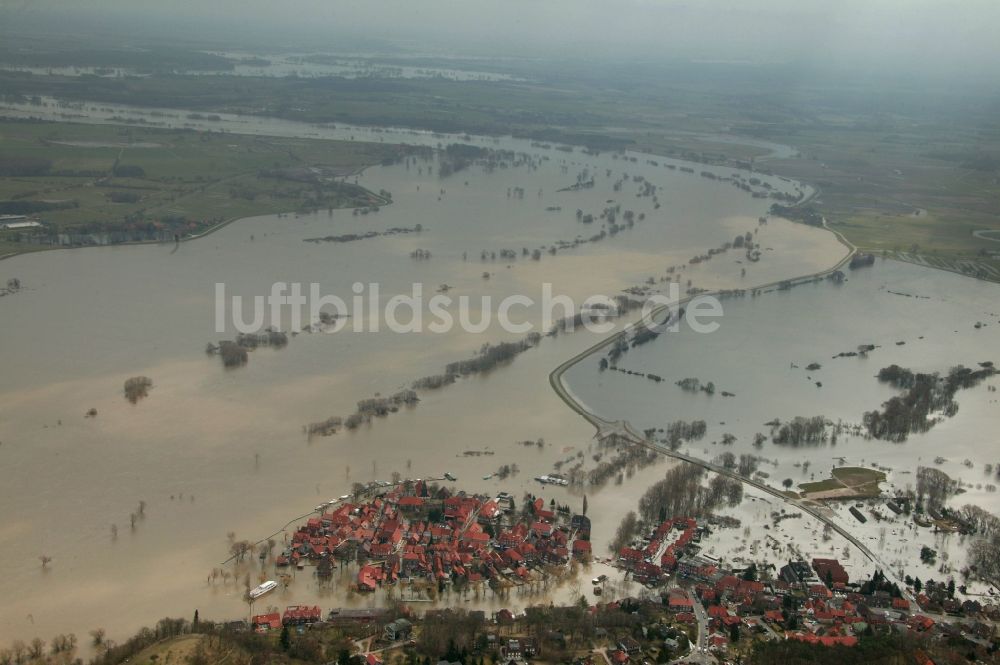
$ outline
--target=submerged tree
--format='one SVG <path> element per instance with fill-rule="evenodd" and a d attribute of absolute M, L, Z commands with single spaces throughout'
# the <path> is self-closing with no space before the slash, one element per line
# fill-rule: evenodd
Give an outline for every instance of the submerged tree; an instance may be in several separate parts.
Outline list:
<path fill-rule="evenodd" d="M 136 404 L 138 400 L 148 395 L 148 390 L 152 387 L 153 383 L 149 377 L 141 376 L 136 376 L 126 380 L 124 384 L 124 392 L 125 396 L 132 404 Z"/>

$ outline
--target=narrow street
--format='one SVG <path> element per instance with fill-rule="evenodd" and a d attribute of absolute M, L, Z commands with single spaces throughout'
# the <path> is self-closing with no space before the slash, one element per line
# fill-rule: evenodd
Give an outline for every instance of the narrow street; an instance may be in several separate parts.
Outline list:
<path fill-rule="evenodd" d="M 692 596 L 693 603 L 692 608 L 697 624 L 697 640 L 691 646 L 691 650 L 688 655 L 673 661 L 675 663 L 694 663 L 713 664 L 717 662 L 716 658 L 711 654 L 707 652 L 707 646 L 709 623 L 709 618 L 705 609 L 700 600 L 696 597 Z"/>

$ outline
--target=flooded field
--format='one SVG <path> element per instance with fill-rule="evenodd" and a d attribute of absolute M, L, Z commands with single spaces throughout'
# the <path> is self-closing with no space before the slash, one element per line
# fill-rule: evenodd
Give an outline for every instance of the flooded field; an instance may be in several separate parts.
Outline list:
<path fill-rule="evenodd" d="M 971 503 L 994 512 L 1000 509 L 994 432 L 1000 417 L 997 376 L 957 393 L 958 414 L 942 420 L 926 433 L 911 433 L 906 442 L 871 440 L 850 429 L 820 444 L 773 444 L 770 421 L 822 415 L 834 423 L 861 424 L 864 412 L 875 410 L 900 391 L 876 378 L 880 369 L 895 364 L 918 372 L 947 374 L 956 364 L 978 369 L 979 363 L 996 361 L 1000 342 L 1000 310 L 994 306 L 1000 293 L 996 285 L 893 261 L 877 261 L 873 267 L 848 271 L 846 283 L 821 282 L 727 302 L 720 330 L 709 335 L 683 330 L 629 351 L 618 362 L 618 368 L 661 376 L 661 384 L 615 370 L 599 371 L 597 355 L 568 370 L 564 378 L 572 393 L 594 413 L 609 420 L 626 419 L 638 430 L 662 427 L 676 419 L 707 421 L 707 433 L 703 440 L 679 449 L 699 459 L 714 460 L 726 453 L 755 456 L 770 485 L 777 488 L 826 479 L 834 467 L 847 466 L 877 467 L 888 475 L 881 489 L 889 494 L 915 489 L 917 467 L 934 467 L 960 482 L 962 490 L 947 503 L 955 509 Z M 907 526 L 880 502 L 862 500 L 836 503 L 833 514 L 896 571 L 939 577 L 963 569 L 968 538 Z M 913 567 L 922 544 L 948 552 L 945 566 Z M 716 394 L 685 391 L 675 383 L 690 377 L 714 383 Z M 869 520 L 862 525 L 847 510 L 857 502 Z M 781 524 L 783 528 L 811 528 L 798 520 Z M 858 355 L 857 348 L 874 344 L 869 352 Z M 759 446 L 753 445 L 757 433 L 765 435 Z"/>
<path fill-rule="evenodd" d="M 202 239 L 180 244 L 60 250 L 0 261 L 0 278 L 19 277 L 22 291 L 0 300 L 5 337 L 0 354 L 0 477 L 0 560 L 8 571 L 2 591 L 20 601 L 0 609 L 0 639 L 95 629 L 79 620 L 101 609 L 103 628 L 119 637 L 164 615 L 242 616 L 242 585 L 207 583 L 209 573 L 228 557 L 228 533 L 240 539 L 264 539 L 320 502 L 347 493 L 356 481 L 454 473 L 468 490 L 531 492 L 574 505 L 582 500 L 582 491 L 541 486 L 531 478 L 552 471 L 557 461 L 592 450 L 594 432 L 553 394 L 547 379 L 552 368 L 599 339 L 588 331 L 546 339 L 508 366 L 436 391 L 421 391 L 419 405 L 349 432 L 307 439 L 305 424 L 352 412 L 358 399 L 395 392 L 490 343 L 518 338 L 491 322 L 483 333 L 399 334 L 388 332 L 297 335 L 281 350 L 255 350 L 245 367 L 227 371 L 204 346 L 235 335 L 215 332 L 215 284 L 224 283 L 229 295 L 267 295 L 273 282 L 319 283 L 324 292 L 350 297 L 352 283 L 379 283 L 381 303 L 421 282 L 429 294 L 447 283 L 451 297 L 521 294 L 538 300 L 543 282 L 574 300 L 667 279 L 664 270 L 751 231 L 766 250 L 758 263 L 747 264 L 735 250 L 684 270 L 682 278 L 701 288 L 751 286 L 828 267 L 844 256 L 844 247 L 827 232 L 778 220 L 757 226 L 769 203 L 724 182 L 674 170 L 641 156 L 590 155 L 517 141 L 463 137 L 462 142 L 514 151 L 523 157 L 499 169 L 475 166 L 441 179 L 436 158 L 369 169 L 356 182 L 374 191 L 389 190 L 394 203 L 364 216 L 348 210 L 244 219 Z M 456 138 L 407 131 L 317 127 L 226 116 L 212 126 L 238 132 L 446 144 Z M 615 490 L 588 489 L 596 544 L 611 538 L 620 516 L 666 466 L 648 466 Z M 533 259 L 520 252 L 592 234 L 574 215 L 577 209 L 598 214 L 612 200 L 646 218 L 615 236 Z M 326 607 L 386 600 L 318 589 L 308 569 L 272 603 L 319 602 Z M 189 123 L 182 114 L 86 105 L 73 111 L 79 121 L 120 122 L 123 112 L 178 126 Z M 419 226 L 422 231 L 345 243 L 306 243 L 308 238 Z M 147 397 L 132 405 L 121 394 L 125 379 L 142 375 L 154 381 Z M 521 471 L 507 480 L 477 480 L 513 462 Z M 565 191 L 585 168 L 594 176 L 593 188 Z M 656 186 L 659 208 L 639 193 L 639 176 Z M 20 109 L 24 115 L 68 112 L 54 105 Z M 480 253 L 516 249 L 516 258 L 482 260 Z M 527 604 L 530 597 L 478 601 L 493 606 Z M 538 307 L 526 307 L 522 318 L 540 328 Z M 546 445 L 527 448 L 517 442 L 541 438 Z M 573 598 L 579 587 L 568 582 L 561 593 Z M 410 258 L 417 249 L 429 251 L 430 259 Z M 781 189 L 795 184 L 761 177 Z M 53 559 L 43 570 L 39 556 Z"/>

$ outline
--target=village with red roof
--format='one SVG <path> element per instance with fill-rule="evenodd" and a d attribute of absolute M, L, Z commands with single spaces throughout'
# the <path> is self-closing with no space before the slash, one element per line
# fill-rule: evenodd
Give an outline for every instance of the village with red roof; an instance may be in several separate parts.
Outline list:
<path fill-rule="evenodd" d="M 528 580 L 543 573 L 543 567 L 564 566 L 572 559 L 590 560 L 590 520 L 536 497 L 516 512 L 513 498 L 505 494 L 495 497 L 450 491 L 419 480 L 400 484 L 368 500 L 343 502 L 309 519 L 292 533 L 289 545 L 277 560 L 277 567 L 315 565 L 319 578 L 330 578 L 335 560 L 361 562 L 353 587 L 358 592 L 373 592 L 381 587 L 415 581 L 454 585 L 499 584 Z"/>
<path fill-rule="evenodd" d="M 626 664 L 659 658 L 665 649 L 677 657 L 689 650 L 726 659 L 746 654 L 753 644 L 770 641 L 799 643 L 816 648 L 854 649 L 864 637 L 876 634 L 908 635 L 920 641 L 962 638 L 981 648 L 988 646 L 1000 611 L 995 605 L 956 604 L 946 586 L 928 581 L 916 595 L 877 572 L 869 579 L 853 580 L 839 560 L 828 557 L 788 561 L 785 565 L 758 570 L 755 564 L 734 567 L 702 550 L 715 527 L 690 517 L 667 518 L 605 559 L 593 559 L 590 518 L 542 498 L 526 494 L 516 506 L 511 494 L 470 494 L 418 480 L 366 489 L 366 498 L 344 498 L 320 509 L 294 529 L 275 564 L 277 568 L 312 566 L 320 581 L 331 577 L 334 566 L 352 565 L 351 588 L 364 596 L 398 584 L 426 590 L 481 585 L 496 589 L 540 579 L 575 560 L 589 567 L 603 565 L 617 571 L 617 580 L 601 574 L 593 579 L 594 596 L 620 594 L 621 580 L 635 582 L 649 590 L 647 597 L 612 597 L 586 607 L 587 617 L 615 626 L 614 614 L 645 608 L 642 615 L 656 618 L 642 629 L 648 637 L 607 633 L 606 663 Z M 421 628 L 427 618 L 454 611 L 431 609 L 422 614 L 390 614 L 387 609 L 333 609 L 325 618 L 319 607 L 292 605 L 280 613 L 272 609 L 252 617 L 250 627 L 258 632 L 331 626 L 356 626 L 375 638 L 371 645 L 394 645 Z M 482 612 L 488 645 L 509 662 L 528 661 L 547 643 L 568 644 L 553 630 L 539 636 L 523 632 L 528 614 L 500 608 L 489 620 Z M 365 656 L 374 665 L 382 658 L 372 651 Z M 560 613 L 564 608 L 550 607 L 543 611 Z M 934 662 L 924 650 L 922 663 Z"/>

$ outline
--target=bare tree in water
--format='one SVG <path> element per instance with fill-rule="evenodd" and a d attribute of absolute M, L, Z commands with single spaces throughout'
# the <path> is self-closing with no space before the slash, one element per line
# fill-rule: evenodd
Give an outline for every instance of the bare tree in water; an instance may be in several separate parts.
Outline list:
<path fill-rule="evenodd" d="M 253 548 L 252 543 L 246 540 L 242 540 L 231 543 L 230 551 L 231 553 L 238 563 L 243 561 L 246 556 Z"/>

